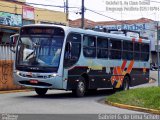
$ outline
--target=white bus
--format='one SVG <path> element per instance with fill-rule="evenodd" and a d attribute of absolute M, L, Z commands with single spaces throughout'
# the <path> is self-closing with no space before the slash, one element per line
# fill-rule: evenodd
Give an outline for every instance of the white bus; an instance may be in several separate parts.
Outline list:
<path fill-rule="evenodd" d="M 149 72 L 150 64 L 149 60 L 150 52 L 150 41 L 145 39 L 137 38 L 133 38 L 125 36 L 108 33 L 98 32 L 91 30 L 86 30 L 78 28 L 73 28 L 64 26 L 54 25 L 46 25 L 38 24 L 36 25 L 31 25 L 23 26 L 20 30 L 19 34 L 19 38 L 16 44 L 15 50 L 11 50 L 15 52 L 14 79 L 16 83 L 20 85 L 29 87 L 33 87 L 38 95 L 45 95 L 48 89 L 71 90 L 76 96 L 81 97 L 89 90 L 95 90 L 99 88 L 109 88 L 125 90 L 129 89 L 129 87 L 149 82 Z"/>

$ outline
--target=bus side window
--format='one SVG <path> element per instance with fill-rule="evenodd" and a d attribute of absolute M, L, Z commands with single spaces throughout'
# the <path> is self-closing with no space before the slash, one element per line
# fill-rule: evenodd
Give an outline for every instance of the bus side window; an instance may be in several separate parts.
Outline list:
<path fill-rule="evenodd" d="M 112 59 L 121 59 L 122 55 L 121 57 L 122 53 L 122 47 L 121 40 L 120 39 L 116 39 L 110 38 L 110 49 L 109 58 Z"/>
<path fill-rule="evenodd" d="M 148 61 L 149 59 L 149 44 L 141 43 L 141 47 L 140 45 L 141 49 L 141 59 L 139 60 L 144 61 Z"/>
<path fill-rule="evenodd" d="M 128 60 L 133 60 L 133 42 L 131 41 L 123 41 L 123 53 L 122 58 Z"/>
<path fill-rule="evenodd" d="M 85 57 L 89 57 L 94 58 L 96 57 L 96 37 L 92 36 L 84 35 L 83 38 L 83 53 Z"/>
<path fill-rule="evenodd" d="M 75 33 L 70 33 L 67 38 L 65 49 L 64 60 L 64 66 L 66 67 L 70 67 L 75 64 L 78 60 L 80 56 L 81 46 L 81 34 Z"/>
<path fill-rule="evenodd" d="M 65 56 L 64 54 L 65 59 L 71 59 L 71 55 L 72 43 L 71 42 L 67 42 L 65 48 Z"/>
<path fill-rule="evenodd" d="M 140 43 L 136 42 L 134 44 L 134 60 L 135 60 L 139 61 L 140 59 Z"/>
<path fill-rule="evenodd" d="M 98 37 L 97 38 L 97 58 L 108 58 L 108 38 Z"/>

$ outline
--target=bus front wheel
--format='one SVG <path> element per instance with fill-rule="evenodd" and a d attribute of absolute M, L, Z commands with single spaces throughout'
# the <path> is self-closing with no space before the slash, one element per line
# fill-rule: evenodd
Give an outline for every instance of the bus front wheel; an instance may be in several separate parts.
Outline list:
<path fill-rule="evenodd" d="M 40 96 L 43 96 L 47 93 L 48 89 L 46 88 L 35 88 L 35 92 Z"/>
<path fill-rule="evenodd" d="M 86 89 L 86 84 L 84 80 L 85 79 L 80 79 L 77 84 L 76 87 L 77 88 L 72 90 L 73 94 L 77 96 L 78 97 L 83 97 L 85 95 Z"/>

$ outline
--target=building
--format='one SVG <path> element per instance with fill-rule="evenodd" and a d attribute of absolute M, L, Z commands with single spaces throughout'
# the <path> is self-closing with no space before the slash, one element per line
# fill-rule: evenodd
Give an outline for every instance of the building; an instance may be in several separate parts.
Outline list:
<path fill-rule="evenodd" d="M 55 11 L 39 8 L 34 7 L 26 4 L 25 1 L 26 0 L 20 0 L 16 1 L 12 0 L 0 0 L 0 44 L 8 44 L 10 35 L 17 33 L 20 27 L 27 24 L 44 23 L 48 23 L 61 24 L 66 25 L 67 23 L 66 14 L 62 12 Z"/>
<path fill-rule="evenodd" d="M 144 18 L 139 18 L 141 19 L 133 20 L 116 21 L 109 21 L 95 22 L 90 20 L 86 20 L 85 18 L 85 27 L 89 28 L 88 27 L 87 21 L 89 21 L 89 26 L 90 28 L 103 29 L 101 28 L 108 30 L 126 30 L 137 31 L 139 32 L 141 37 L 144 37 L 149 39 L 150 41 L 151 39 L 151 49 L 150 49 L 152 54 L 151 55 L 151 62 L 156 63 L 157 63 L 157 51 L 156 53 L 157 49 L 156 50 L 157 42 L 157 22 L 150 19 Z M 81 23 L 80 19 L 76 19 L 78 20 L 70 21 L 69 25 L 74 27 L 78 27 L 80 26 L 79 24 Z M 77 22 L 77 26 L 76 24 Z"/>
<path fill-rule="evenodd" d="M 97 25 L 96 22 L 86 19 L 84 19 L 85 30 L 86 29 L 92 29 Z M 81 25 L 81 19 L 78 19 L 74 20 L 69 20 L 69 26 L 74 27 L 79 27 L 80 29 Z"/>

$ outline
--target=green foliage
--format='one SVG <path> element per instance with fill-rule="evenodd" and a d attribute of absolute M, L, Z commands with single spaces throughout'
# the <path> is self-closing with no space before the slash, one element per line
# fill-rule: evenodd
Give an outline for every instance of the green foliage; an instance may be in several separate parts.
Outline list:
<path fill-rule="evenodd" d="M 106 100 L 113 102 L 124 104 L 136 106 L 148 108 L 160 110 L 160 87 L 146 87 L 148 88 L 144 88 L 130 89 L 132 90 L 118 92 L 106 98 Z"/>

